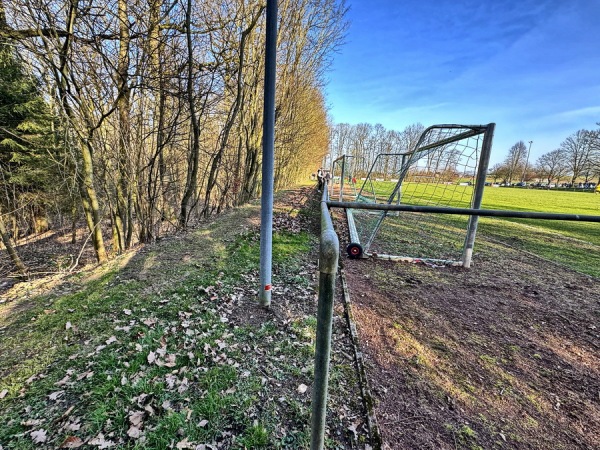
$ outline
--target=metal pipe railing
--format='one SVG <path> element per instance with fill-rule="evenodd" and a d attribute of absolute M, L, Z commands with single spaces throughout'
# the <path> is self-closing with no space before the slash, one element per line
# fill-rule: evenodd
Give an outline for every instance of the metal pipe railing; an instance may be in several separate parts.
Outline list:
<path fill-rule="evenodd" d="M 338 237 L 334 230 L 331 216 L 327 205 L 328 195 L 327 186 L 324 186 L 320 207 L 321 211 L 321 226 L 319 264 L 319 286 L 317 316 L 316 345 L 315 354 L 314 381 L 312 393 L 311 432 L 311 450 L 321 450 L 324 445 L 329 366 L 331 344 L 333 305 L 339 254 L 339 242 Z"/>

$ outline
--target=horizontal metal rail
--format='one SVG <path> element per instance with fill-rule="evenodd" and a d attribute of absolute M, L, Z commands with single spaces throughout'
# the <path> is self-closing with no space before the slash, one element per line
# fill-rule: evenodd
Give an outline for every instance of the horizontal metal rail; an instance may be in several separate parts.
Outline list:
<path fill-rule="evenodd" d="M 440 140 L 434 142 L 423 146 L 419 146 L 413 151 L 408 154 L 410 154 L 425 151 L 437 147 L 441 146 L 467 138 L 475 136 L 484 132 L 486 127 L 475 128 L 469 127 L 468 131 Z M 439 126 L 431 127 L 429 129 L 447 127 L 447 126 Z M 456 126 L 458 127 L 453 128 L 465 128 Z M 421 135 L 424 136 L 425 132 Z"/>
<path fill-rule="evenodd" d="M 338 161 L 343 159 L 346 158 L 354 158 L 354 156 L 352 155 L 343 155 L 337 158 L 332 162 L 332 166 Z"/>
<path fill-rule="evenodd" d="M 383 211 L 401 211 L 423 213 L 432 213 L 462 215 L 480 216 L 485 217 L 500 217 L 529 219 L 552 220 L 595 222 L 600 222 L 600 216 L 592 215 L 567 214 L 561 213 L 553 213 L 526 211 L 502 210 L 484 209 L 462 208 L 431 206 L 424 206 L 403 204 L 399 205 L 376 203 L 346 202 L 332 201 L 328 201 L 326 206 L 337 208 L 342 208 L 361 209 Z"/>

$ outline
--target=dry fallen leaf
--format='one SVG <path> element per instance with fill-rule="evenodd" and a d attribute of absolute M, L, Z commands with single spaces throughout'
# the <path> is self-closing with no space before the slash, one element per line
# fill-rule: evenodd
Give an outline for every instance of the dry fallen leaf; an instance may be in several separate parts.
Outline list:
<path fill-rule="evenodd" d="M 132 438 L 134 439 L 138 439 L 142 434 L 141 430 L 138 428 L 134 426 L 131 426 L 127 432 L 127 435 Z"/>
<path fill-rule="evenodd" d="M 29 420 L 21 422 L 21 425 L 24 426 L 28 427 L 32 427 L 40 425 L 43 421 L 44 420 L 38 419 L 29 419 Z"/>
<path fill-rule="evenodd" d="M 63 442 L 60 446 L 59 448 L 77 448 L 81 447 L 84 443 L 82 439 L 78 437 L 74 436 L 69 436 Z"/>
<path fill-rule="evenodd" d="M 104 437 L 103 433 L 99 433 L 97 437 L 87 442 L 90 445 L 96 446 L 100 449 L 104 449 L 113 447 L 116 445 L 113 441 L 107 440 Z"/>
<path fill-rule="evenodd" d="M 114 335 L 112 336 L 108 339 L 106 341 L 106 345 L 110 345 L 112 343 L 116 342 L 117 340 L 115 336 Z"/>
<path fill-rule="evenodd" d="M 6 389 L 5 389 L 0 392 L 0 399 L 4 398 L 8 394 L 8 390 Z"/>
<path fill-rule="evenodd" d="M 142 323 L 150 327 L 156 324 L 157 323 L 157 319 L 151 318 L 147 318 L 149 319 L 144 319 Z"/>
<path fill-rule="evenodd" d="M 132 313 L 132 311 L 128 309 L 124 309 L 123 311 L 125 315 L 131 315 Z"/>
<path fill-rule="evenodd" d="M 80 419 L 79 418 L 75 418 L 73 422 L 69 423 L 65 426 L 65 429 L 68 431 L 74 431 L 72 432 L 78 431 L 81 427 Z"/>
<path fill-rule="evenodd" d="M 176 448 L 179 449 L 195 449 L 196 445 L 191 442 L 186 438 L 176 444 Z"/>
<path fill-rule="evenodd" d="M 47 439 L 47 431 L 43 429 L 38 429 L 40 430 L 35 430 L 30 433 L 31 436 L 34 443 L 44 443 Z"/>
<path fill-rule="evenodd" d="M 86 371 L 77 376 L 77 381 L 80 381 L 85 378 L 89 378 L 94 375 L 92 371 Z"/>
<path fill-rule="evenodd" d="M 169 367 L 175 367 L 176 365 L 176 355 L 172 354 L 168 354 L 167 356 L 166 354 L 164 366 Z"/>
<path fill-rule="evenodd" d="M 56 386 L 61 386 L 69 382 L 70 380 L 70 376 L 68 373 L 64 378 L 55 383 Z"/>
<path fill-rule="evenodd" d="M 55 401 L 63 395 L 65 391 L 64 390 L 60 390 L 52 393 L 48 396 L 49 400 Z"/>
<path fill-rule="evenodd" d="M 145 413 L 144 411 L 136 411 L 128 417 L 131 424 L 135 427 L 139 427 L 143 422 L 144 417 Z"/>
<path fill-rule="evenodd" d="M 68 330 L 72 328 L 72 325 L 70 321 L 68 321 L 67 323 L 66 321 L 65 329 Z"/>
<path fill-rule="evenodd" d="M 147 358 L 148 363 L 151 364 L 155 362 L 156 360 L 156 355 L 155 353 L 151 351 L 148 355 Z"/>

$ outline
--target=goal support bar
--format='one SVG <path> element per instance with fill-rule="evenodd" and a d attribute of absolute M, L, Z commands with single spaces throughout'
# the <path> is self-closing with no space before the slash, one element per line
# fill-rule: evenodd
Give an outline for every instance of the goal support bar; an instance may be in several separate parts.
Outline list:
<path fill-rule="evenodd" d="M 467 245 L 463 254 L 462 266 L 466 268 L 470 268 L 474 241 L 474 232 L 477 226 L 477 219 L 482 216 L 487 217 L 519 218 L 524 219 L 551 220 L 580 221 L 600 223 L 600 216 L 571 214 L 520 211 L 465 208 L 430 206 L 424 206 L 401 204 L 397 205 L 389 204 L 381 204 L 354 202 L 349 202 L 329 201 L 326 206 L 337 208 L 345 208 L 347 213 L 353 209 L 359 209 L 381 211 L 384 215 L 391 211 L 400 211 L 422 213 L 434 213 L 443 214 L 466 215 L 471 216 L 470 225 L 474 223 L 474 229 L 472 233 L 473 239 L 469 239 L 470 234 L 467 235 Z M 362 248 L 358 242 L 354 243 L 353 238 L 351 233 L 351 242 L 347 248 L 356 245 L 361 249 L 359 256 L 362 256 Z M 349 223 L 354 221 L 349 218 Z"/>
<path fill-rule="evenodd" d="M 529 219 L 552 220 L 579 221 L 600 223 L 600 216 L 589 215 L 538 212 L 528 211 L 497 210 L 487 209 L 459 208 L 450 207 L 424 206 L 402 204 L 398 205 L 392 204 L 379 204 L 356 202 L 348 202 L 331 201 L 327 202 L 328 207 L 360 209 L 382 211 L 401 211 L 423 213 L 431 213 L 493 217 L 499 217 Z"/>

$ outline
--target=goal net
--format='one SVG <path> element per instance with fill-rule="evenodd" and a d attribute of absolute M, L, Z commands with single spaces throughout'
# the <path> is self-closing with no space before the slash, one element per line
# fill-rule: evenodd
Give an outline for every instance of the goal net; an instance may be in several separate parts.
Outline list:
<path fill-rule="evenodd" d="M 329 187 L 329 198 L 341 201 L 352 201 L 355 199 L 362 180 L 357 177 L 357 164 L 358 158 L 348 155 L 344 155 L 333 161 L 331 170 L 332 178 Z"/>
<path fill-rule="evenodd" d="M 357 202 L 470 208 L 475 207 L 476 185 L 483 189 L 484 182 L 478 182 L 478 173 L 485 177 L 490 148 L 483 147 L 485 133 L 491 133 L 490 126 L 436 125 L 425 130 L 413 150 L 404 154 L 379 154 L 355 197 Z M 468 216 L 429 213 L 399 212 L 354 209 L 350 213 L 349 220 L 353 219 L 357 237 L 364 253 L 392 259 L 421 260 L 434 263 L 460 265 L 464 258 L 465 244 L 469 231 L 473 229 L 472 219 Z M 483 160 L 485 167 L 480 167 Z"/>

